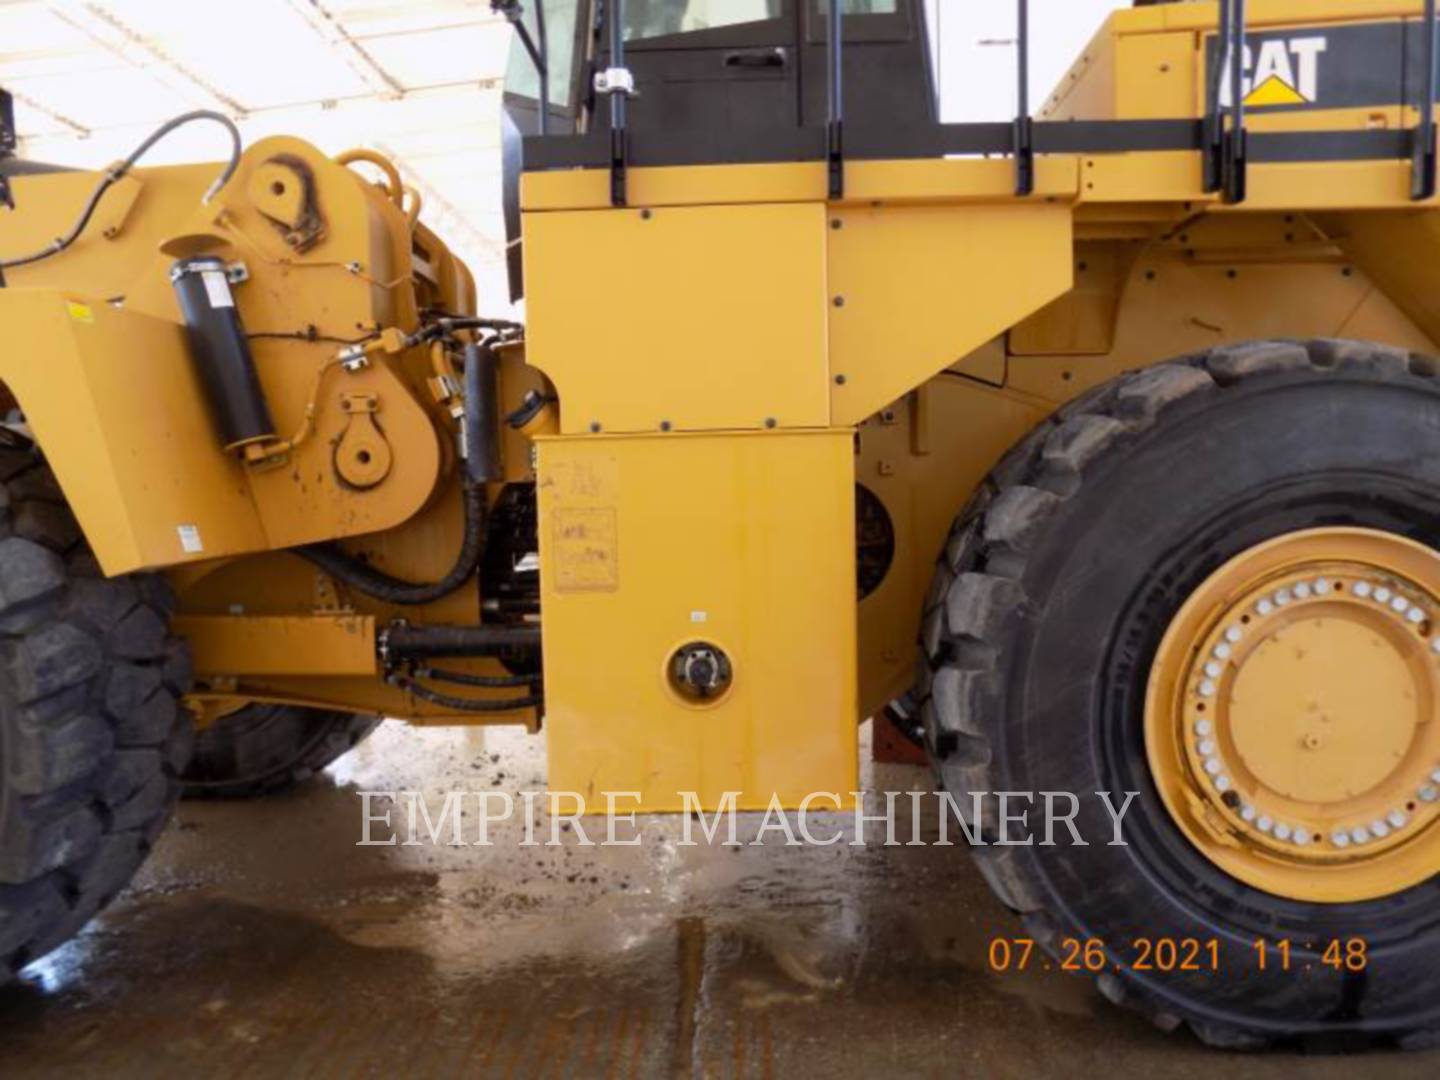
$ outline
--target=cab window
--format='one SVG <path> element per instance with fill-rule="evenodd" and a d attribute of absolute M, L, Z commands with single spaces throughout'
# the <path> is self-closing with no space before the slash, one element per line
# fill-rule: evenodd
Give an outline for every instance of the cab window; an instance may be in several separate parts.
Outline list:
<path fill-rule="evenodd" d="M 626 36 L 630 41 L 771 20 L 782 16 L 783 0 L 630 0 L 625 6 Z"/>
<path fill-rule="evenodd" d="M 578 38 L 577 19 L 580 0 L 527 0 L 524 9 L 523 21 L 533 40 L 539 44 L 536 5 L 543 2 L 547 44 L 546 50 L 549 72 L 549 93 L 552 106 L 564 108 L 570 104 Z M 509 52 L 505 82 L 505 92 L 524 98 L 539 99 L 539 75 L 529 54 L 516 33 Z"/>

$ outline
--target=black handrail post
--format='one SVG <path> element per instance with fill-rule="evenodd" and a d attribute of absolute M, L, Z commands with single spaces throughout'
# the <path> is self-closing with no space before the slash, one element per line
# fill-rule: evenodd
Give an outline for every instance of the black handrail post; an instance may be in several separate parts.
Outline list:
<path fill-rule="evenodd" d="M 1013 150 L 1015 161 L 1015 188 L 1017 196 L 1025 196 L 1034 192 L 1035 174 L 1033 139 L 1033 124 L 1029 103 L 1029 0 L 1017 0 L 1017 75 L 1018 81 L 1016 118 L 1014 122 Z"/>
<path fill-rule="evenodd" d="M 12 156 L 16 152 L 18 144 L 18 138 L 15 125 L 13 96 L 9 92 L 0 87 L 0 158 Z"/>
<path fill-rule="evenodd" d="M 538 123 L 538 133 L 542 136 L 548 136 L 550 99 L 550 87 L 548 65 L 548 43 L 544 0 L 534 0 L 536 11 L 538 46 L 540 60 L 538 66 L 540 97 Z"/>
<path fill-rule="evenodd" d="M 1437 55 L 1440 51 L 1437 41 L 1440 30 L 1436 0 L 1426 0 L 1424 9 L 1425 27 L 1425 74 L 1422 91 L 1424 95 L 1420 108 L 1420 118 L 1414 136 L 1412 171 L 1412 198 L 1418 201 L 1433 198 L 1437 192 L 1437 162 L 1435 105 L 1437 94 Z"/>
<path fill-rule="evenodd" d="M 843 12 L 841 0 L 828 0 L 827 77 L 827 138 L 828 194 L 831 200 L 844 198 L 845 188 L 843 132 Z"/>
<path fill-rule="evenodd" d="M 1219 0 L 1219 22 L 1215 44 L 1215 57 L 1207 66 L 1207 110 L 1203 123 L 1203 134 L 1205 145 L 1203 190 L 1209 193 L 1221 190 L 1223 183 L 1224 132 L 1223 99 L 1223 88 L 1229 77 L 1230 28 L 1231 0 Z"/>
<path fill-rule="evenodd" d="M 627 183 L 628 148 L 627 122 L 628 90 L 612 87 L 610 93 L 611 161 L 611 201 L 614 206 L 625 206 L 628 198 Z M 610 70 L 624 70 L 624 0 L 610 0 Z"/>
<path fill-rule="evenodd" d="M 18 138 L 15 127 L 13 104 L 13 98 L 10 93 L 0 87 L 0 161 L 15 154 L 18 144 Z M 0 172 L 0 209 L 14 209 L 15 205 L 12 191 L 5 175 Z M 4 271 L 0 268 L 0 288 L 6 287 Z"/>
<path fill-rule="evenodd" d="M 1233 7 L 1230 18 L 1231 50 L 1228 76 L 1231 92 L 1229 129 L 1225 137 L 1223 166 L 1225 199 L 1231 204 L 1245 201 L 1247 190 L 1247 140 L 1243 86 L 1244 55 L 1246 31 L 1246 13 L 1245 0 L 1231 0 Z"/>

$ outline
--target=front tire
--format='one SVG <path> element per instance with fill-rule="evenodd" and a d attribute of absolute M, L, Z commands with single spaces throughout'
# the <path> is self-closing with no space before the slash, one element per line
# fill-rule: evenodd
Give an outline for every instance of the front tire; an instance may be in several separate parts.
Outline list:
<path fill-rule="evenodd" d="M 357 714 L 287 705 L 253 702 L 223 716 L 196 735 L 194 755 L 183 777 L 185 798 L 253 798 L 280 792 L 309 779 L 351 750 L 376 729 L 382 718 L 372 714 Z"/>
<path fill-rule="evenodd" d="M 190 747 L 191 722 L 178 704 L 190 681 L 188 652 L 167 630 L 172 601 L 163 579 L 147 574 L 106 580 L 101 574 L 46 465 L 32 449 L 0 448 L 0 504 L 5 507 L 0 537 L 0 958 L 0 984 L 66 941 L 127 885 L 167 822 Z"/>
<path fill-rule="evenodd" d="M 973 856 L 990 885 L 1053 956 L 1074 942 L 1103 941 L 1107 960 L 1097 979 L 1103 994 L 1169 1029 L 1184 1023 L 1209 1043 L 1230 1048 L 1290 1044 L 1323 1049 L 1375 1044 L 1433 1046 L 1440 1028 L 1434 973 L 1440 965 L 1440 876 L 1364 902 L 1317 903 L 1272 894 L 1224 873 L 1181 833 L 1164 804 L 1148 765 L 1145 731 L 1147 680 L 1163 636 L 1188 596 L 1229 560 L 1272 539 L 1324 527 L 1374 530 L 1440 548 L 1440 386 L 1433 361 L 1380 347 L 1344 342 L 1267 342 L 1218 350 L 1120 377 L 1070 404 L 1021 443 L 1003 460 L 953 528 L 927 606 L 918 689 L 927 742 L 943 784 L 966 813 L 971 792 L 1074 792 L 1082 796 L 1078 826 L 1092 846 L 976 846 Z M 1138 939 L 1218 941 L 1226 960 L 1219 971 L 1141 972 L 1132 963 Z M 1111 823 L 1094 792 L 1138 792 L 1125 823 L 1126 846 L 1110 846 Z M 1363 971 L 1331 968 L 1321 954 L 1328 942 L 1364 940 L 1369 962 Z M 1291 942 L 1293 967 L 1259 969 L 1254 941 Z M 991 800 L 970 827 L 992 844 L 998 833 Z"/>

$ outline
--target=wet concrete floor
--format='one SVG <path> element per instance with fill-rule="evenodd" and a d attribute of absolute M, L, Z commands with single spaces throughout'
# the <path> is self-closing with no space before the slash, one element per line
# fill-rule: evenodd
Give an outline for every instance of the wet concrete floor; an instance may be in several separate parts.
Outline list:
<path fill-rule="evenodd" d="M 543 741 L 511 730 L 422 730 L 389 723 L 330 773 L 288 795 L 250 803 L 186 803 L 133 887 L 75 941 L 27 970 L 25 983 L 0 991 L 0 1077 L 66 1076 L 943 1077 L 1143 1076 L 1147 1079 L 1440 1076 L 1440 1053 L 1329 1058 L 1218 1054 L 1183 1034 L 1167 1035 L 1106 1003 L 1084 978 L 1039 969 L 997 976 L 987 969 L 989 941 L 1017 930 L 957 847 L 790 847 L 774 832 L 759 847 L 682 846 L 676 818 L 640 819 L 638 847 L 582 848 L 567 831 L 562 847 L 520 847 L 520 822 L 492 827 L 490 847 L 474 846 L 476 822 L 465 822 L 467 846 L 361 846 L 361 790 L 423 790 L 437 815 L 445 791 L 543 790 Z M 866 788 L 929 789 L 925 769 L 867 765 Z"/>

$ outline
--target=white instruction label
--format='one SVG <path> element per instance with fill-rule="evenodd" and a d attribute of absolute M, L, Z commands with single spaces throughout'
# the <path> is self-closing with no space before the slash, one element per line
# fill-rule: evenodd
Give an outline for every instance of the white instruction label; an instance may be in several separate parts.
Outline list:
<path fill-rule="evenodd" d="M 200 553 L 204 550 L 200 532 L 197 526 L 192 524 L 177 525 L 177 533 L 183 551 L 188 554 Z"/>
<path fill-rule="evenodd" d="M 233 300 L 225 272 L 221 270 L 204 270 L 201 274 L 211 308 L 234 307 Z"/>

